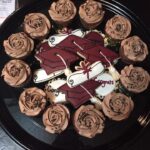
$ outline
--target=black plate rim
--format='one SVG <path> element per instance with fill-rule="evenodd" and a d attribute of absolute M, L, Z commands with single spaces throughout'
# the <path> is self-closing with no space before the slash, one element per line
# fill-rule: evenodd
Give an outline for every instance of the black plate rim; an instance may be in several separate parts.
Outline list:
<path fill-rule="evenodd" d="M 22 129 L 12 117 L 8 111 L 4 103 L 4 102 L 1 101 L 0 103 L 2 103 L 4 107 L 1 107 L 1 104 L 0 107 L 0 125 L 3 129 L 8 135 L 9 137 L 23 148 L 28 150 L 31 149 L 42 149 L 44 148 L 45 150 L 49 149 L 54 150 L 54 148 L 50 147 L 50 145 L 43 143 L 34 137 L 31 138 L 31 135 L 30 135 L 24 131 L 22 133 Z M 141 20 L 137 15 L 127 8 L 127 7 L 115 0 L 99 0 L 106 5 L 108 5 L 114 7 L 113 9 L 115 9 L 116 8 L 124 13 L 130 18 L 137 24 L 141 27 L 142 31 L 145 33 L 145 37 L 150 44 L 150 33 L 147 27 Z M 14 16 L 14 14 L 20 13 L 25 10 L 30 9 L 30 6 L 35 4 L 37 1 L 36 2 L 32 2 L 29 4 L 15 11 L 10 15 L 7 17 L 5 21 L 1 24 L 0 29 L 0 34 L 5 28 L 5 24 L 7 24 L 12 16 Z M 132 141 L 136 140 L 137 137 L 139 137 L 145 128 L 141 127 L 137 122 L 136 124 L 136 129 L 135 127 L 131 127 L 131 129 L 134 129 L 134 133 L 136 133 L 136 136 L 132 135 L 128 135 L 126 138 L 126 140 L 127 140 L 129 136 L 134 138 L 133 139 Z M 113 147 L 112 143 L 111 142 L 108 146 L 104 146 L 105 150 L 108 150 L 109 148 L 113 149 L 121 145 L 121 142 L 120 144 Z M 15 127 L 13 128 L 18 130 L 17 131 L 20 135 L 16 135 L 16 131 L 17 130 L 13 130 L 12 125 Z M 28 135 L 28 141 L 22 138 L 26 136 L 27 137 Z M 149 111 L 150 106 L 148 106 L 148 108 L 144 111 L 147 112 Z M 2 116 L 3 112 L 7 113 L 6 114 L 6 116 Z M 32 143 L 27 142 L 30 140 L 31 140 L 32 138 Z M 11 123 L 12 124 L 8 124 L 8 122 L 9 120 Z M 7 122 L 6 118 L 10 119 L 8 120 Z M 40 1 L 39 3 L 41 3 Z"/>

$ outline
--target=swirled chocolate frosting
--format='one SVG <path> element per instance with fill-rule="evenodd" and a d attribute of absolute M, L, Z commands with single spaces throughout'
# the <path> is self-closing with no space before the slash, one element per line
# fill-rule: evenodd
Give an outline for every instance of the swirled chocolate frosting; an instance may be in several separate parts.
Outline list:
<path fill-rule="evenodd" d="M 8 36 L 8 39 L 3 42 L 3 45 L 5 49 L 5 52 L 10 56 L 14 58 L 22 58 L 30 54 L 32 51 L 34 47 L 34 41 L 30 38 L 23 32 L 19 32 L 21 33 L 12 34 L 9 38 Z"/>
<path fill-rule="evenodd" d="M 115 92 L 111 93 L 105 97 L 102 103 L 102 109 L 105 115 L 109 118 L 116 121 L 120 121 L 125 119 L 129 117 L 130 114 L 134 107 L 134 104 L 130 97 L 128 97 L 125 95 L 121 93 L 113 93 Z"/>
<path fill-rule="evenodd" d="M 95 108 L 94 107 L 93 105 L 89 105 L 83 106 L 83 105 L 75 112 L 74 117 L 74 125 L 75 129 L 79 134 L 88 138 L 93 138 L 96 134 L 101 133 L 103 132 L 104 126 L 104 121 L 105 119 L 103 115 L 100 111 Z"/>
<path fill-rule="evenodd" d="M 67 107 L 61 104 L 54 104 L 56 105 L 51 105 L 45 112 L 43 115 L 43 123 L 45 126 L 45 130 L 49 132 L 50 133 L 60 133 L 66 129 L 68 125 L 70 117 L 70 113 Z"/>
<path fill-rule="evenodd" d="M 30 37 L 34 39 L 39 39 L 43 38 L 49 33 L 51 26 L 50 22 L 46 16 L 44 14 L 40 13 L 31 13 L 27 15 L 26 14 L 24 21 L 24 31 L 28 34 L 29 34 Z"/>
<path fill-rule="evenodd" d="M 79 7 L 79 14 L 81 18 L 82 19 L 86 22 L 91 24 L 99 22 L 101 22 L 102 18 L 103 20 L 104 14 L 105 12 L 103 11 L 102 4 L 99 2 L 92 0 L 87 0 L 86 2 Z"/>
<path fill-rule="evenodd" d="M 58 0 L 57 2 L 53 2 L 50 7 L 49 12 L 49 14 L 53 20 L 61 23 L 67 22 L 71 20 L 75 17 L 76 13 L 76 8 L 74 4 L 71 0 Z"/>
<path fill-rule="evenodd" d="M 133 65 L 129 65 L 131 66 L 126 66 L 121 72 L 120 80 L 121 84 L 125 87 L 124 88 L 131 92 L 136 93 L 140 93 L 144 91 L 148 88 L 150 80 L 150 77 L 148 72 L 141 67 L 133 67 Z"/>
<path fill-rule="evenodd" d="M 4 77 L 4 81 L 9 85 L 13 87 L 19 87 L 21 86 L 29 80 L 31 75 L 31 71 L 29 66 L 23 61 L 19 60 L 12 60 L 8 62 L 4 67 L 2 71 L 2 75 L 0 75 Z"/>
<path fill-rule="evenodd" d="M 105 29 L 106 34 L 112 38 L 112 39 L 117 40 L 122 40 L 128 37 L 131 31 L 131 25 L 130 21 L 126 18 L 122 16 L 118 15 L 115 15 L 114 17 L 108 20 L 106 24 Z"/>
<path fill-rule="evenodd" d="M 128 63 L 140 62 L 144 60 L 148 54 L 148 48 L 146 44 L 137 36 L 133 36 L 131 37 L 130 37 L 126 39 L 121 42 L 120 53 L 120 57 L 121 55 L 122 60 Z"/>
<path fill-rule="evenodd" d="M 36 116 L 45 108 L 46 102 L 46 95 L 43 90 L 40 89 L 35 87 L 30 87 L 32 88 L 28 88 L 24 90 L 21 94 L 19 98 L 19 105 L 21 112 L 29 116 Z"/>

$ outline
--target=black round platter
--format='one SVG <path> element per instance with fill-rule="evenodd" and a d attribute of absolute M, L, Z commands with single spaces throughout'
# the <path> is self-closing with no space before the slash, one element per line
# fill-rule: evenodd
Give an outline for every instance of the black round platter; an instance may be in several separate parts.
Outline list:
<path fill-rule="evenodd" d="M 111 149 L 115 149 L 123 144 L 129 142 L 139 135 L 143 131 L 143 127 L 139 125 L 138 120 L 139 116 L 148 112 L 150 104 L 148 100 L 150 96 L 150 91 L 149 89 L 142 93 L 133 97 L 135 103 L 135 107 L 133 112 L 127 120 L 119 122 L 111 121 L 107 118 L 106 120 L 104 132 L 91 139 L 86 138 L 79 135 L 74 131 L 72 123 L 71 122 L 69 126 L 66 131 L 59 135 L 55 134 L 51 134 L 45 131 L 42 122 L 42 116 L 34 117 L 28 117 L 22 114 L 19 109 L 18 102 L 18 98 L 20 94 L 23 90 L 23 88 L 13 88 L 7 85 L 4 82 L 2 78 L 0 78 L 0 118 L 2 126 L 8 134 L 12 138 L 25 149 L 47 149 L 51 150 L 56 149 L 97 149 L 103 149 L 107 150 Z M 2 25 L 1 24 L 0 31 L 0 72 L 5 64 L 5 63 L 9 61 L 10 59 L 5 53 L 2 45 L 4 40 L 8 38 L 8 36 L 19 31 L 23 31 L 22 25 L 25 15 L 32 12 L 42 12 L 50 19 L 48 14 L 48 10 L 52 1 L 48 0 L 44 0 L 40 1 L 34 2 L 18 10 L 8 17 Z M 100 0 L 106 12 L 104 19 L 102 23 L 97 29 L 104 32 L 104 28 L 107 20 L 115 14 L 119 14 L 125 16 L 130 19 L 132 26 L 132 35 L 137 35 L 141 37 L 147 44 L 150 49 L 150 35 L 144 24 L 142 22 L 137 16 L 125 7 L 116 1 L 112 0 Z M 25 60 L 31 67 L 32 71 L 39 67 L 39 65 L 34 57 L 34 54 Z M 75 29 L 81 28 L 84 30 L 77 15 L 74 22 L 70 26 L 70 28 Z M 139 65 L 146 69 L 150 74 L 150 55 L 146 60 Z M 53 28 L 49 35 L 53 35 L 58 27 L 52 22 Z M 35 85 L 32 81 L 27 87 L 36 86 L 42 88 L 44 87 L 44 84 Z M 120 70 L 126 65 L 120 62 L 116 65 Z M 75 0 L 75 3 L 78 9 L 79 5 L 84 2 L 80 0 Z M 69 108 L 74 112 L 73 107 L 69 106 Z M 38 45 L 38 40 L 34 42 Z"/>

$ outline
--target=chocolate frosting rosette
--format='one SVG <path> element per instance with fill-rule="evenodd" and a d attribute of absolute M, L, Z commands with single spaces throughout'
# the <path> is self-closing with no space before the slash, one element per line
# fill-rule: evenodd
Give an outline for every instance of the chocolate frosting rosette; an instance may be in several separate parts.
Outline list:
<path fill-rule="evenodd" d="M 49 132 L 50 133 L 60 133 L 64 131 L 67 127 L 69 122 L 70 117 L 70 113 L 68 109 L 65 105 L 59 104 L 54 104 L 56 105 L 51 105 L 45 112 L 43 115 L 43 123 L 45 126 L 45 130 Z"/>
<path fill-rule="evenodd" d="M 104 126 L 104 121 L 105 119 L 102 113 L 98 110 L 92 105 L 88 105 L 84 106 L 83 105 L 77 110 L 76 111 L 74 115 L 74 119 L 73 121 L 75 129 L 80 135 L 81 135 L 88 138 L 93 138 L 96 134 L 101 133 L 103 132 Z"/>
<path fill-rule="evenodd" d="M 133 36 L 131 37 L 130 37 L 126 39 L 121 42 L 120 53 L 121 58 L 124 62 L 128 63 L 132 63 L 141 62 L 145 59 L 148 54 L 148 48 L 146 44 L 137 36 Z"/>
<path fill-rule="evenodd" d="M 9 85 L 13 87 L 20 87 L 22 86 L 30 80 L 31 76 L 31 70 L 29 66 L 23 61 L 19 60 L 12 60 L 8 62 L 4 67 L 2 71 L 1 77 L 2 76 L 4 77 L 4 81 Z"/>
<path fill-rule="evenodd" d="M 82 23 L 85 28 L 92 29 L 96 27 L 100 24 L 103 19 L 105 12 L 102 7 L 102 4 L 99 2 L 92 0 L 87 0 L 86 2 L 82 4 L 79 8 L 79 12 L 80 18 Z"/>
<path fill-rule="evenodd" d="M 21 112 L 27 115 L 28 116 L 36 116 L 42 112 L 40 111 L 43 111 L 45 107 L 46 103 L 46 95 L 44 91 L 40 89 L 35 87 L 30 87 L 32 88 L 28 88 L 24 90 L 21 94 L 19 98 L 19 105 Z"/>
<path fill-rule="evenodd" d="M 44 14 L 40 13 L 31 13 L 27 15 L 26 14 L 24 21 L 24 30 L 31 38 L 36 39 L 42 39 L 46 37 L 46 36 L 49 32 L 51 28 L 51 24 L 49 20 Z"/>
<path fill-rule="evenodd" d="M 134 107 L 134 104 L 130 97 L 128 97 L 125 95 L 121 93 L 113 93 L 115 92 L 108 94 L 104 99 L 102 103 L 102 109 L 105 115 L 109 118 L 116 121 L 120 121 L 125 119 L 128 118 Z"/>
<path fill-rule="evenodd" d="M 3 45 L 5 49 L 5 51 L 10 57 L 15 58 L 20 58 L 20 59 L 25 57 L 29 55 L 32 51 L 34 47 L 34 41 L 30 38 L 23 32 L 19 32 L 19 33 L 12 34 L 9 38 L 8 36 L 8 39 L 3 42 Z"/>
<path fill-rule="evenodd" d="M 127 66 L 122 70 L 121 71 L 120 81 L 123 87 L 130 92 L 135 93 L 140 93 L 144 91 L 148 88 L 150 80 L 150 77 L 148 72 L 141 67 L 133 67 L 133 65 L 129 65 L 131 66 Z"/>
<path fill-rule="evenodd" d="M 63 26 L 67 26 L 74 18 L 76 14 L 76 10 L 77 11 L 75 6 L 73 2 L 70 0 L 57 0 L 57 1 L 52 3 L 49 10 L 49 14 L 52 19 L 53 20 L 58 24 Z"/>
<path fill-rule="evenodd" d="M 131 31 L 131 25 L 130 21 L 126 18 L 120 15 L 115 15 L 114 17 L 108 20 L 105 27 L 105 31 L 108 36 L 114 40 L 122 40 L 128 37 Z"/>

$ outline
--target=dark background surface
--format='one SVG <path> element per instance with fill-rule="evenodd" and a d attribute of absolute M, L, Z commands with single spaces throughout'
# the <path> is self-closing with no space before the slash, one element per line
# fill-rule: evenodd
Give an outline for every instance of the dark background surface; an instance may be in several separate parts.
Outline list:
<path fill-rule="evenodd" d="M 117 1 L 123 4 L 128 8 L 134 12 L 145 24 L 149 30 L 150 32 L 150 1 L 148 0 L 119 0 Z M 118 149 L 116 150 L 150 150 L 150 125 L 148 125 L 144 130 L 140 136 L 139 136 L 133 141 L 132 142 L 125 145 L 123 145 Z M 23 149 L 9 138 L 4 131 L 0 128 L 0 150 L 23 150 Z M 18 0 L 17 8 L 18 6 L 18 8 L 23 6 L 33 1 L 39 1 L 37 0 Z M 27 140 L 26 138 L 25 140 Z"/>

